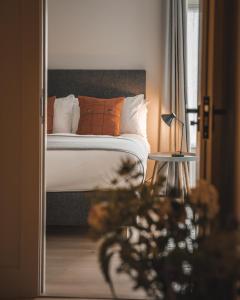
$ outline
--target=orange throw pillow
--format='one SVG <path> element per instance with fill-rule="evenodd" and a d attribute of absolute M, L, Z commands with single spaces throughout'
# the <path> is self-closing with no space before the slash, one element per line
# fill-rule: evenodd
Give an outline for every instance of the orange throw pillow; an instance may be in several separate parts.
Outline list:
<path fill-rule="evenodd" d="M 54 105 L 56 97 L 54 96 L 52 97 L 48 97 L 47 108 L 47 133 L 49 134 L 53 133 L 53 121 L 54 109 Z"/>
<path fill-rule="evenodd" d="M 109 99 L 102 99 L 84 96 L 79 96 L 78 99 L 80 107 L 80 119 L 78 127 L 77 134 L 82 135 L 109 135 L 116 136 L 120 135 L 120 127 L 121 113 L 124 100 L 124 97 L 115 98 Z"/>

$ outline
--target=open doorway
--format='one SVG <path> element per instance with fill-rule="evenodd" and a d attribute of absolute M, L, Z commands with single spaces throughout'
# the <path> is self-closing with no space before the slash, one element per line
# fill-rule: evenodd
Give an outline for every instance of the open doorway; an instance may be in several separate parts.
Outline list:
<path fill-rule="evenodd" d="M 123 159 L 134 158 L 138 161 L 140 155 L 145 161 L 145 165 L 139 165 L 142 173 L 146 167 L 148 151 L 148 146 L 145 139 L 129 134 L 124 134 L 120 137 L 111 137 L 107 135 L 81 135 L 74 133 L 64 133 L 52 133 L 48 135 L 48 149 L 46 155 L 47 205 L 46 266 L 46 295 L 54 295 L 77 296 L 97 298 L 106 298 L 111 297 L 111 293 L 100 272 L 97 256 L 97 243 L 90 238 L 87 222 L 91 199 L 95 193 L 95 188 L 100 185 L 106 189 L 111 183 L 111 179 L 115 176 L 114 172 L 119 168 Z M 48 70 L 49 93 L 56 95 L 54 106 L 56 119 L 58 101 L 63 105 L 63 101 L 70 102 L 72 112 L 75 99 L 71 102 L 71 94 L 68 99 L 61 97 L 69 94 L 69 88 L 78 94 L 93 92 L 92 82 L 98 82 L 97 96 L 103 98 L 105 91 L 111 88 L 113 94 L 117 91 L 120 83 L 123 93 L 129 93 L 128 86 L 126 79 L 132 81 L 136 90 L 130 89 L 134 94 L 139 95 L 145 92 L 145 71 L 139 70 L 134 71 L 88 70 Z M 130 294 L 134 298 L 144 299 L 144 295 L 131 292 L 131 283 L 127 276 L 116 276 L 115 281 L 116 291 L 120 297 L 128 299 Z M 133 102 L 133 96 L 126 97 Z M 114 83 L 114 78 L 118 79 Z M 116 84 L 116 88 L 112 85 Z"/>
<path fill-rule="evenodd" d="M 97 257 L 97 244 L 89 235 L 89 229 L 87 221 L 91 197 L 97 187 L 108 187 L 123 159 L 132 159 L 137 162 L 141 160 L 140 171 L 146 174 L 146 169 L 149 147 L 146 137 L 146 71 L 135 63 L 125 61 L 132 59 L 135 49 L 139 47 L 141 29 L 136 27 L 139 22 L 136 13 L 136 1 L 129 5 L 127 1 L 122 2 L 74 0 L 70 2 L 66 0 L 48 0 L 48 113 L 49 121 L 47 125 L 48 134 L 47 139 L 46 163 L 47 213 L 46 250 L 46 285 L 45 294 L 53 296 L 72 296 L 92 298 L 112 298 L 111 292 L 101 273 Z M 104 99 L 116 99 L 116 106 L 123 96 L 129 101 L 130 109 L 141 108 L 141 118 L 143 122 L 141 127 L 136 123 L 132 123 L 134 128 L 120 128 L 121 136 L 115 136 L 107 132 L 100 135 L 97 127 L 91 134 L 85 134 L 86 128 L 79 128 L 79 103 L 83 100 L 77 96 L 86 96 Z M 133 284 L 126 275 L 113 276 L 117 295 L 124 299 L 144 299 L 145 295 L 142 291 L 136 292 L 132 290 Z M 129 24 L 116 24 L 113 15 L 117 17 L 120 9 L 125 15 L 125 20 Z M 133 48 L 120 47 L 127 40 L 131 41 Z M 158 4 L 157 0 L 150 7 L 149 18 Z M 140 14 L 144 14 L 145 4 L 142 0 Z M 133 28 L 128 37 L 126 29 L 128 26 Z M 145 54 L 140 52 L 138 60 L 142 61 Z M 153 93 L 155 93 L 157 84 L 153 82 Z M 112 266 L 114 270 L 117 263 L 117 257 Z M 127 15 L 125 11 L 126 5 L 129 10 Z M 94 21 L 88 22 L 94 16 Z M 115 109 L 109 106 L 109 110 Z"/>
<path fill-rule="evenodd" d="M 46 250 L 46 296 L 73 296 L 93 298 L 112 298 L 111 293 L 101 274 L 97 258 L 97 244 L 90 238 L 87 223 L 91 194 L 97 186 L 106 187 L 114 176 L 113 170 L 117 170 L 123 157 L 137 160 L 141 159 L 141 171 L 146 177 L 150 143 L 152 153 L 158 151 L 158 129 L 156 125 L 160 116 L 155 113 L 159 110 L 159 80 L 160 76 L 159 55 L 161 31 L 160 20 L 160 0 L 149 1 L 143 0 L 127 1 L 89 0 L 48 0 L 48 100 L 47 107 L 48 111 L 46 165 L 47 213 Z M 93 139 L 94 132 L 86 135 L 79 125 L 81 96 L 105 99 L 123 97 L 142 107 L 141 124 L 138 128 L 135 123 L 127 128 L 122 128 L 122 138 L 115 138 L 107 136 Z M 133 285 L 128 276 L 116 275 L 114 279 L 117 295 L 124 299 L 146 299 L 144 292 L 131 290 Z M 195 86 L 198 71 L 196 67 L 198 58 L 196 52 L 198 45 L 194 45 L 194 54 L 188 67 Z M 190 32 L 190 45 L 199 41 L 195 35 L 198 31 L 198 19 L 194 18 L 194 32 Z M 187 13 L 189 18 L 198 15 L 197 0 L 194 5 L 189 3 Z M 189 108 L 196 109 L 196 89 L 188 92 L 193 102 L 188 103 Z M 191 152 L 195 151 L 196 132 L 191 128 Z M 148 109 L 148 132 L 146 132 L 146 98 L 151 99 Z M 124 15 L 124 22 L 119 19 L 119 15 Z M 131 119 L 131 115 L 126 115 L 125 119 Z M 117 262 L 117 258 L 112 266 L 113 270 Z M 139 23 L 139 17 L 145 21 Z M 191 173 L 196 173 L 196 167 Z M 191 28 L 192 22 L 187 25 Z M 82 135 L 81 141 L 77 138 Z"/>

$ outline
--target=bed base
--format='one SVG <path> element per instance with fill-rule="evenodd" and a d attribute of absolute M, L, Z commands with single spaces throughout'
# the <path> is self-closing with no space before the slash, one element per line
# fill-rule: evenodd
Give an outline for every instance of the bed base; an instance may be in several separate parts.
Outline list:
<path fill-rule="evenodd" d="M 103 98 L 110 98 L 122 96 L 127 97 L 142 94 L 146 95 L 146 70 L 48 70 L 48 95 L 51 96 L 63 97 L 73 93 L 75 96 L 82 95 Z M 47 192 L 46 203 L 47 210 L 46 220 L 47 226 L 86 226 L 88 213 L 90 206 L 91 198 L 94 192 Z"/>
<path fill-rule="evenodd" d="M 87 227 L 87 220 L 88 214 L 91 204 L 91 200 L 94 192 L 47 192 L 46 201 L 46 222 L 47 226 L 78 226 Z"/>

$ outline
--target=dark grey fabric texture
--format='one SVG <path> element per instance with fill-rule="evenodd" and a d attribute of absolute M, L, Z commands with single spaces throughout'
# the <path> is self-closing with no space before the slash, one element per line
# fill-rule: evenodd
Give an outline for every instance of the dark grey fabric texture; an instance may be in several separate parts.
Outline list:
<path fill-rule="evenodd" d="M 95 194 L 92 192 L 47 192 L 47 207 L 46 212 L 47 226 L 87 226 L 87 219 L 92 197 Z"/>
<path fill-rule="evenodd" d="M 145 70 L 48 70 L 48 95 L 50 96 L 63 97 L 73 93 L 76 96 L 88 96 L 102 98 L 108 98 L 124 96 L 124 97 L 137 95 L 138 94 L 145 94 L 146 82 L 146 74 Z"/>
<path fill-rule="evenodd" d="M 80 95 L 102 98 L 110 98 L 122 96 L 126 97 L 141 94 L 146 95 L 146 70 L 48 70 L 48 95 L 50 96 L 63 97 L 73 93 L 76 97 Z M 90 206 L 90 202 L 94 195 L 94 192 L 89 191 L 87 192 L 48 192 L 46 198 L 47 204 L 46 221 L 48 226 L 87 226 L 87 218 Z"/>

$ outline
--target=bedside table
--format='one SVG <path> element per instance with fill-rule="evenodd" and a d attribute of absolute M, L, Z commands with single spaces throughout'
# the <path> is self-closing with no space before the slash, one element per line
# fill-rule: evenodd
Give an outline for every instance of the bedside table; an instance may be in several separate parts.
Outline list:
<path fill-rule="evenodd" d="M 189 168 L 188 163 L 190 162 L 197 161 L 197 156 L 191 153 L 187 153 L 181 157 L 173 157 L 171 153 L 165 153 L 157 152 L 155 153 L 149 153 L 148 159 L 156 161 L 155 162 L 152 179 L 151 183 L 152 185 L 157 182 L 159 176 L 161 176 L 160 172 L 165 169 L 166 171 L 166 176 L 165 195 L 168 195 L 169 189 L 173 188 L 177 188 L 180 192 L 182 197 L 190 192 L 189 173 Z"/>

